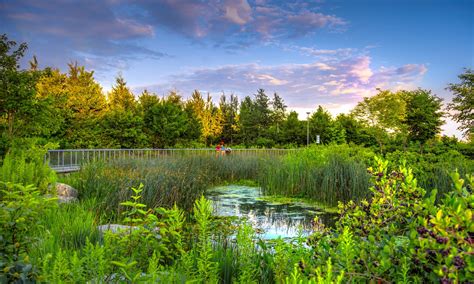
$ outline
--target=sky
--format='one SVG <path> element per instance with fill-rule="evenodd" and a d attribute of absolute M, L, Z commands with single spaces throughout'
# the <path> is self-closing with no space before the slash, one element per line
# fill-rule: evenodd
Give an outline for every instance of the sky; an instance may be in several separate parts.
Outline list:
<path fill-rule="evenodd" d="M 40 67 L 55 67 L 65 71 L 69 62 L 77 62 L 93 72 L 105 91 L 109 91 L 120 73 L 137 96 L 145 89 L 163 95 L 174 90 L 186 98 L 196 89 L 217 99 L 222 93 L 235 94 L 242 98 L 256 93 L 262 87 L 270 97 L 275 91 L 284 99 L 288 109 L 298 111 L 302 120 L 320 104 L 334 115 L 348 112 L 363 98 L 377 93 L 377 88 L 393 90 L 424 88 L 449 102 L 453 96 L 446 88 L 448 84 L 458 82 L 457 76 L 467 68 L 474 68 L 474 1 L 464 0 L 371 0 L 323 1 L 218 0 L 206 1 L 168 0 L 97 0 L 93 1 L 49 0 L 0 0 L 0 32 L 18 42 L 28 42 L 29 48 L 24 67 L 33 55 L 37 56 Z M 443 134 L 461 136 L 456 124 L 447 118 Z"/>

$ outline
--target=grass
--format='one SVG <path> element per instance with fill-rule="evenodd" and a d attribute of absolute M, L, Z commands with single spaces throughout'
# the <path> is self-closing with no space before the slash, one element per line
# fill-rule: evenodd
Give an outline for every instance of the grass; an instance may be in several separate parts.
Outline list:
<path fill-rule="evenodd" d="M 366 170 L 373 162 L 374 153 L 370 150 L 362 147 L 345 145 L 331 145 L 310 147 L 281 156 L 238 155 L 220 156 L 205 154 L 163 156 L 153 159 L 126 159 L 111 161 L 107 164 L 99 163 L 88 164 L 79 172 L 63 178 L 64 182 L 70 184 L 79 190 L 81 199 L 96 198 L 99 206 L 108 212 L 112 219 L 116 219 L 123 210 L 117 205 L 130 197 L 128 189 L 141 183 L 145 185 L 143 193 L 143 201 L 149 208 L 162 207 L 171 208 L 175 203 L 189 212 L 194 201 L 214 185 L 232 184 L 261 187 L 265 195 L 273 196 L 306 198 L 317 202 L 325 207 L 334 207 L 341 201 L 358 200 L 370 197 L 369 186 L 369 176 Z M 402 164 L 401 158 L 406 159 L 406 163 L 413 168 L 421 186 L 427 189 L 437 188 L 441 194 L 448 192 L 452 184 L 448 173 L 458 169 L 462 174 L 474 171 L 474 163 L 454 153 L 447 153 L 445 158 L 408 152 L 403 154 L 399 153 L 389 154 L 389 159 L 395 164 Z"/>
<path fill-rule="evenodd" d="M 60 250 L 65 251 L 75 251 L 83 248 L 86 244 L 88 240 L 93 243 L 98 243 L 100 235 L 97 227 L 101 222 L 100 214 L 96 209 L 95 199 L 89 199 L 80 203 L 62 204 L 53 208 L 40 217 L 43 225 L 37 234 L 41 240 L 32 252 L 31 256 L 41 260 L 49 253 L 56 252 Z"/>
<path fill-rule="evenodd" d="M 231 156 L 221 157 L 196 155 L 192 156 L 161 157 L 157 159 L 147 160 L 134 159 L 128 160 L 117 160 L 108 164 L 98 163 L 88 164 L 79 172 L 63 178 L 63 181 L 77 188 L 82 199 L 97 198 L 100 207 L 104 209 L 115 218 L 119 216 L 122 210 L 119 204 L 124 201 L 129 199 L 131 193 L 128 189 L 141 183 L 145 185 L 142 194 L 143 202 L 148 208 L 163 207 L 169 208 L 176 204 L 187 210 L 192 208 L 194 201 L 200 197 L 211 186 L 226 183 L 234 183 L 252 180 L 258 180 L 258 171 L 266 161 L 262 158 L 253 156 Z"/>
<path fill-rule="evenodd" d="M 369 183 L 369 176 L 366 170 L 366 166 L 363 162 L 351 157 L 349 153 L 343 152 L 344 148 L 337 146 L 331 146 L 327 147 L 320 147 L 289 155 L 280 161 L 274 161 L 271 166 L 267 167 L 265 172 L 262 176 L 260 183 L 266 195 L 275 195 L 289 197 L 305 197 L 319 202 L 325 205 L 334 206 L 340 201 L 344 202 L 353 199 L 357 200 L 367 196 Z"/>

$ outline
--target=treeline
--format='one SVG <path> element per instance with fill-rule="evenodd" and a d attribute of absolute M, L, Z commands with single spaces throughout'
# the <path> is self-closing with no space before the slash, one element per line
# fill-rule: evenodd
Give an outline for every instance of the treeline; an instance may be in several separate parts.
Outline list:
<path fill-rule="evenodd" d="M 16 141 L 26 138 L 36 138 L 44 142 L 55 142 L 62 148 L 129 148 L 202 147 L 214 144 L 222 140 L 228 144 L 261 147 L 295 147 L 307 144 L 307 130 L 309 129 L 309 143 L 315 143 L 318 135 L 322 144 L 339 143 L 352 143 L 360 145 L 377 147 L 382 152 L 391 147 L 408 147 L 414 144 L 422 150 L 423 145 L 439 135 L 444 115 L 442 101 L 428 90 L 403 91 L 393 92 L 379 89 L 378 94 L 360 102 L 350 114 L 341 114 L 336 117 L 320 106 L 304 121 L 300 120 L 296 112 L 288 110 L 282 97 L 275 92 L 271 97 L 262 89 L 240 101 L 237 96 L 222 94 L 217 104 L 210 95 L 194 91 L 190 98 L 185 100 L 176 91 L 161 97 L 145 90 L 138 97 L 133 94 L 122 76 L 118 76 L 111 92 L 105 93 L 94 77 L 94 72 L 76 64 L 69 64 L 69 70 L 65 73 L 53 68 L 39 69 L 35 56 L 28 70 L 21 70 L 18 63 L 26 50 L 26 43 L 18 46 L 4 35 L 0 39 L 0 127 L 1 133 L 0 150 L 4 152 Z M 461 83 L 450 86 L 454 93 L 460 95 L 461 103 L 451 105 L 452 110 L 461 105 L 466 84 L 472 92 L 473 73 L 469 69 L 461 77 Z M 463 126 L 467 136 L 472 135 L 472 117 L 470 122 L 465 120 Z M 456 139 L 444 137 L 442 143 L 457 145 Z"/>

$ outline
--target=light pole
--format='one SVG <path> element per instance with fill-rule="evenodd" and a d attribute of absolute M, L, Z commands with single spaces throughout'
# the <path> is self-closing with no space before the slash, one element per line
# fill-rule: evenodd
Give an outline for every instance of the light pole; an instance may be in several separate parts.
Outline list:
<path fill-rule="evenodd" d="M 309 145 L 309 116 L 310 112 L 306 112 L 307 116 L 307 148 Z"/>

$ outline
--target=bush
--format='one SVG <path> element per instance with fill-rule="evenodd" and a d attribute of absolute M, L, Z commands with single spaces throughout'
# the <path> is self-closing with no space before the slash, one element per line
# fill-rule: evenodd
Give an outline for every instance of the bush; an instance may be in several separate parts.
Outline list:
<path fill-rule="evenodd" d="M 6 155 L 0 168 L 0 181 L 23 184 L 24 185 L 31 184 L 38 188 L 41 192 L 46 193 L 48 190 L 48 186 L 56 180 L 56 174 L 45 162 L 45 156 L 48 148 L 53 147 L 49 144 L 45 146 L 33 146 L 27 150 L 11 149 Z"/>
<path fill-rule="evenodd" d="M 38 227 L 42 225 L 40 217 L 55 204 L 54 199 L 43 197 L 38 189 L 32 185 L 25 186 L 21 184 L 9 183 L 2 183 L 4 189 L 1 190 L 3 196 L 0 202 L 0 272 L 1 270 L 0 279 L 3 283 L 20 281 L 22 282 L 36 279 L 35 269 L 30 262 L 29 257 L 29 253 L 37 241 L 35 233 Z"/>

